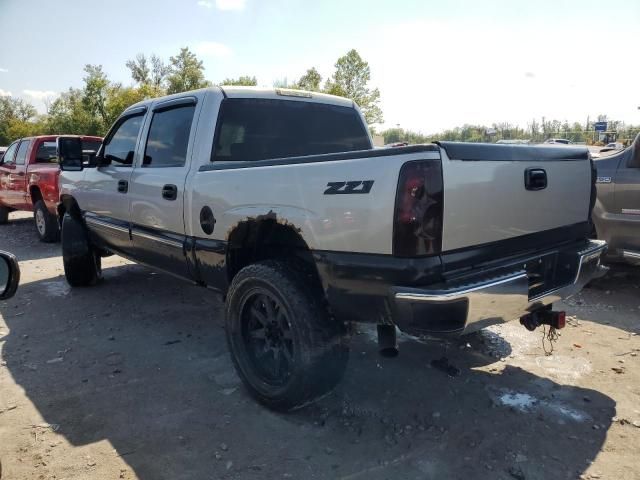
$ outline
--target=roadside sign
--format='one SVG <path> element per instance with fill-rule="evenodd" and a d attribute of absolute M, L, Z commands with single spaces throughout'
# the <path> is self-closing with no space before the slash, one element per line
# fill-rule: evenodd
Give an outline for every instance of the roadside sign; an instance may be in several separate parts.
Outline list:
<path fill-rule="evenodd" d="M 604 132 L 607 130 L 607 122 L 595 122 L 594 125 L 595 131 L 599 131 Z"/>

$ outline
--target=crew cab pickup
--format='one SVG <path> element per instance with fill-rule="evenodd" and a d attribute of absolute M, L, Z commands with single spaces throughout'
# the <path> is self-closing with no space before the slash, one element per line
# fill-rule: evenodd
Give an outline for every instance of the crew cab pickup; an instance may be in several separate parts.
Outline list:
<path fill-rule="evenodd" d="M 0 224 L 7 223 L 9 212 L 16 210 L 33 211 L 37 234 L 42 241 L 49 242 L 57 241 L 59 234 L 59 228 L 56 213 L 56 208 L 59 200 L 58 183 L 59 169 L 56 153 L 56 142 L 57 136 L 40 136 L 19 139 L 11 144 L 0 161 Z M 102 137 L 80 137 L 86 154 L 90 151 L 95 152 L 102 141 Z"/>
<path fill-rule="evenodd" d="M 101 256 L 115 253 L 225 294 L 227 341 L 239 375 L 255 398 L 274 409 L 292 409 L 327 393 L 340 379 L 348 357 L 348 322 L 377 323 L 383 345 L 393 339 L 396 327 L 411 334 L 464 334 L 498 322 L 527 317 L 529 327 L 552 319 L 551 304 L 574 293 L 598 273 L 605 242 L 589 240 L 595 178 L 587 148 L 449 143 L 374 149 L 368 128 L 357 106 L 348 99 L 300 91 L 216 87 L 145 101 L 128 108 L 111 128 L 89 169 L 81 164 L 79 140 L 69 137 L 59 139 L 62 173 L 60 177 L 63 258 L 66 277 L 71 286 L 94 285 L 100 278 Z"/>
<path fill-rule="evenodd" d="M 593 221 L 595 229 L 595 236 L 606 241 L 610 245 L 607 254 L 608 260 L 615 261 L 623 261 L 640 266 L 640 133 L 633 144 L 627 149 L 595 161 L 597 172 L 597 187 L 598 193 L 597 200 L 593 213 Z"/>

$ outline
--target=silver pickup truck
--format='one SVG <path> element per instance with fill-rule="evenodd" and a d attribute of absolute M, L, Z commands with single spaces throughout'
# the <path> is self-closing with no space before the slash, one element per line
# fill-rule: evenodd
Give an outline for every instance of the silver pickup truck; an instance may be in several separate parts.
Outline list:
<path fill-rule="evenodd" d="M 597 176 L 597 201 L 593 211 L 593 220 L 595 231 L 595 236 L 606 241 L 609 245 L 607 256 L 609 260 L 618 261 L 622 260 L 633 264 L 640 265 L 640 133 L 636 138 L 632 146 L 618 153 L 596 160 Z"/>
<path fill-rule="evenodd" d="M 80 141 L 72 136 L 59 139 L 61 165 L 59 214 L 62 225 L 62 248 L 66 278 L 73 287 L 95 284 L 101 277 L 101 257 L 114 253 L 224 293 L 226 301 L 226 336 L 236 369 L 252 395 L 269 407 L 284 410 L 298 407 L 328 392 L 341 379 L 348 357 L 348 323 L 375 322 L 382 346 L 394 345 L 396 327 L 411 334 L 461 335 L 496 323 L 521 318 L 529 329 L 541 324 L 557 325 L 560 316 L 551 310 L 551 304 L 578 291 L 599 272 L 605 242 L 589 240 L 591 210 L 595 200 L 595 174 L 586 148 L 447 143 L 373 150 L 369 130 L 357 106 L 348 99 L 300 91 L 216 87 L 145 101 L 128 108 L 112 127 L 90 165 L 82 165 Z"/>

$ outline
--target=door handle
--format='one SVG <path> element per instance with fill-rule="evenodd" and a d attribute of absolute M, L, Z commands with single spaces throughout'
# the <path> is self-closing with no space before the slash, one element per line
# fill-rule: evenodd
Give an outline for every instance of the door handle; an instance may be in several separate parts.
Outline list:
<path fill-rule="evenodd" d="M 524 178 L 525 188 L 531 191 L 537 191 L 545 189 L 547 186 L 547 174 L 545 170 L 540 168 L 529 168 L 525 170 Z"/>
<path fill-rule="evenodd" d="M 128 191 L 128 181 L 126 180 L 122 180 L 118 181 L 118 192 L 123 193 L 127 193 Z"/>
<path fill-rule="evenodd" d="M 172 184 L 167 184 L 163 186 L 162 191 L 162 196 L 164 199 L 172 201 L 177 199 L 177 186 Z"/>

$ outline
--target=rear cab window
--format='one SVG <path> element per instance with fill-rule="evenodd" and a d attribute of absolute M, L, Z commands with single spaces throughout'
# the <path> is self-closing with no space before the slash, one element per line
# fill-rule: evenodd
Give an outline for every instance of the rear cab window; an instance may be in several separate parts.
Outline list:
<path fill-rule="evenodd" d="M 45 141 L 40 144 L 36 152 L 36 157 L 35 159 L 36 163 L 57 163 L 58 161 L 56 149 L 56 141 Z"/>
<path fill-rule="evenodd" d="M 227 98 L 223 101 L 220 110 L 212 161 L 249 161 L 365 150 L 372 148 L 370 138 L 361 117 L 355 108 L 329 104 L 288 100 L 266 99 Z"/>

